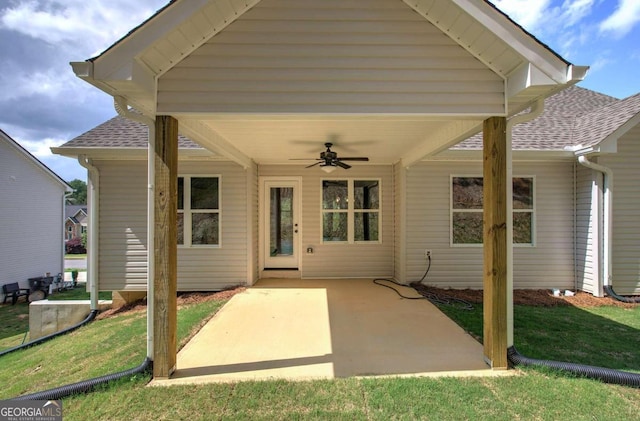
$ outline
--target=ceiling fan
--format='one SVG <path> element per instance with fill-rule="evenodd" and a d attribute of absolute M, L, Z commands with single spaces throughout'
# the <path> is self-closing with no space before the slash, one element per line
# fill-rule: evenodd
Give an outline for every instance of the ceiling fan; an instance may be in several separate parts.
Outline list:
<path fill-rule="evenodd" d="M 319 165 L 322 170 L 328 173 L 333 172 L 338 166 L 346 170 L 352 167 L 342 161 L 369 161 L 369 157 L 338 157 L 337 153 L 331 150 L 333 144 L 329 142 L 325 143 L 326 151 L 320 152 L 320 158 L 316 158 L 317 162 L 304 168 L 310 168 Z"/>

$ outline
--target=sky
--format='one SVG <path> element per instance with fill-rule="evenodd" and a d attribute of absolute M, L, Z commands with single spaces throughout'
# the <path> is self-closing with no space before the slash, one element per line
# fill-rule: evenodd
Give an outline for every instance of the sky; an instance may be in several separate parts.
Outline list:
<path fill-rule="evenodd" d="M 166 4 L 167 0 L 0 0 L 0 128 L 65 180 L 86 179 L 86 171 L 73 159 L 53 155 L 49 147 L 61 145 L 116 115 L 111 97 L 74 76 L 69 63 L 75 61 L 83 61 L 99 54 Z M 572 64 L 590 66 L 589 75 L 578 85 L 618 98 L 624 98 L 640 91 L 640 0 L 494 0 L 493 4 Z"/>

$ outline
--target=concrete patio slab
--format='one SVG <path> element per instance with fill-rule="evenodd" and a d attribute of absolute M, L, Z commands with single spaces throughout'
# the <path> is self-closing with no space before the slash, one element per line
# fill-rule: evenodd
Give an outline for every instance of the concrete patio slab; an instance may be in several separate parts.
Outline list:
<path fill-rule="evenodd" d="M 403 299 L 390 290 L 373 284 L 371 280 L 355 279 L 317 280 L 283 279 L 264 279 L 244 292 L 233 297 L 178 354 L 176 371 L 170 380 L 153 380 L 152 385 L 164 385 L 270 379 L 302 380 L 360 376 L 461 376 L 500 375 L 508 372 L 490 370 L 484 362 L 482 345 L 466 333 L 428 301 Z M 401 288 L 405 296 L 419 296 L 412 288 Z"/>

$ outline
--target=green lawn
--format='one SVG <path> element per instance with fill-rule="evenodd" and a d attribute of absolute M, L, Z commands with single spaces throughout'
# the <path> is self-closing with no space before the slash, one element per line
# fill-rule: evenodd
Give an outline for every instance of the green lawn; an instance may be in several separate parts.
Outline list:
<path fill-rule="evenodd" d="M 25 297 L 21 297 L 15 305 L 12 306 L 9 299 L 6 304 L 0 306 L 0 350 L 10 348 L 19 345 L 24 341 L 29 341 L 28 335 L 25 336 L 29 329 L 29 305 Z M 86 289 L 86 283 L 79 283 L 76 288 L 60 292 L 56 292 L 47 298 L 51 300 L 89 300 L 90 296 Z M 111 292 L 99 292 L 99 300 L 111 300 Z"/>
<path fill-rule="evenodd" d="M 140 375 L 133 379 L 125 379 L 91 394 L 66 398 L 63 403 L 65 420 L 86 420 L 89 413 L 95 420 L 156 420 L 171 419 L 210 420 L 263 419 L 411 420 L 418 419 L 449 420 L 487 419 L 492 420 L 534 419 L 539 420 L 640 420 L 640 390 L 560 375 L 545 370 L 516 370 L 515 376 L 472 378 L 357 378 L 300 382 L 274 381 L 164 387 L 145 387 L 148 377 Z M 117 316 L 94 322 L 72 333 L 36 347 L 4 356 L 0 370 L 0 400 L 137 366 L 145 356 L 145 312 Z M 638 370 L 640 366 L 637 355 L 640 308 L 630 310 L 608 307 L 586 311 L 574 308 L 538 308 L 517 306 L 516 311 L 516 340 L 522 353 L 533 357 L 556 358 L 568 356 L 590 362 L 582 353 L 608 353 L 609 366 Z M 215 301 L 190 305 L 178 310 L 178 337 L 182 342 L 223 304 Z M 481 305 L 473 311 L 464 313 L 463 325 L 476 329 L 481 318 Z M 622 335 L 629 344 L 609 342 L 609 330 L 612 336 Z M 585 325 L 587 334 L 580 333 Z"/>

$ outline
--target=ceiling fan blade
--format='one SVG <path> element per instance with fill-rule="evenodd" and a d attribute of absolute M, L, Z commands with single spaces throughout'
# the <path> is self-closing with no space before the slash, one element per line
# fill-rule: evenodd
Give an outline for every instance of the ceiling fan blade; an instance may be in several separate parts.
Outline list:
<path fill-rule="evenodd" d="M 289 158 L 289 160 L 303 160 L 307 161 L 320 160 L 317 158 Z"/>
<path fill-rule="evenodd" d="M 352 161 L 369 161 L 369 158 L 367 157 L 339 157 L 339 160 L 343 161 L 347 160 Z"/>
<path fill-rule="evenodd" d="M 324 161 L 319 161 L 315 163 L 305 167 L 305 168 L 309 168 L 313 167 L 322 163 Z"/>
<path fill-rule="evenodd" d="M 334 164 L 342 168 L 347 169 L 351 168 L 351 166 L 342 162 L 338 160 L 337 160 L 333 162 L 335 163 Z"/>

